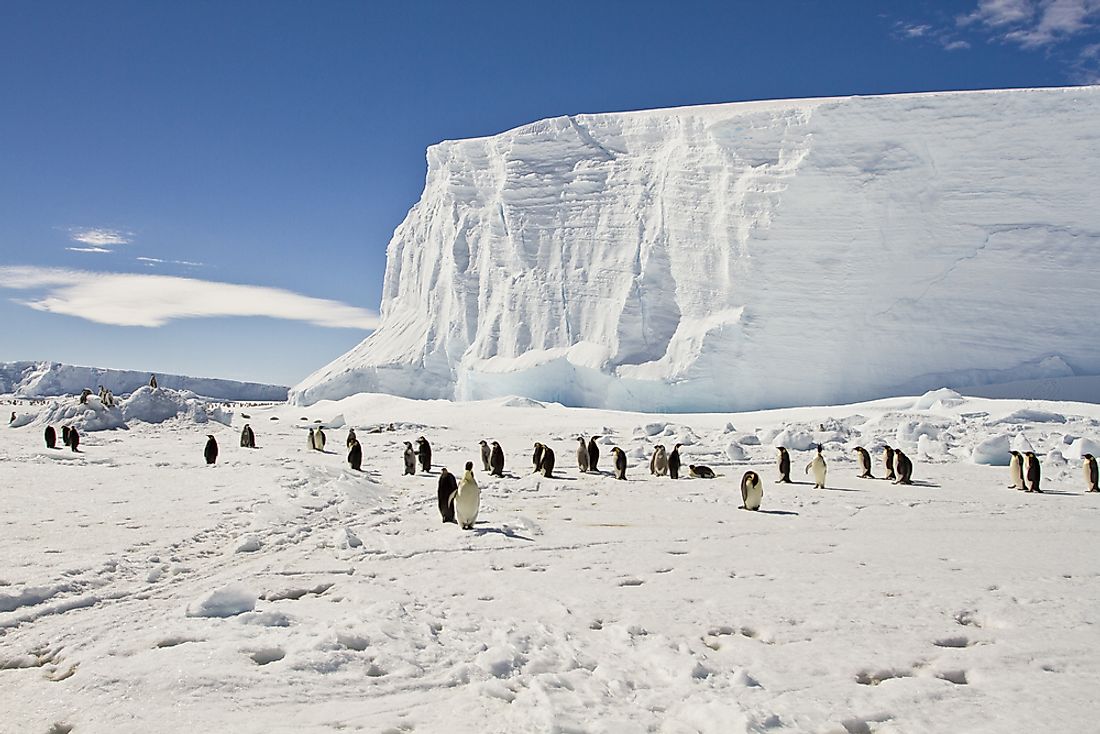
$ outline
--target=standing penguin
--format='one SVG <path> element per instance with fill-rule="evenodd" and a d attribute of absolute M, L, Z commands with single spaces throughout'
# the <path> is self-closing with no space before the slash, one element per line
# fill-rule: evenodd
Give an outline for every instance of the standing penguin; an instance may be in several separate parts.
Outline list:
<path fill-rule="evenodd" d="M 152 374 L 150 378 L 149 385 L 151 388 L 156 389 L 158 386 L 157 380 L 155 374 Z"/>
<path fill-rule="evenodd" d="M 62 431 L 62 440 L 64 445 L 69 447 L 70 443 L 70 438 L 71 430 L 69 426 L 63 424 Z"/>
<path fill-rule="evenodd" d="M 1014 488 L 1021 491 L 1025 491 L 1027 489 L 1024 477 L 1024 457 L 1017 451 L 1012 450 L 1010 453 L 1010 476 L 1012 483 L 1008 488 Z"/>
<path fill-rule="evenodd" d="M 465 472 L 462 480 L 454 494 L 454 512 L 456 521 L 464 529 L 472 529 L 478 515 L 480 500 L 480 490 L 473 475 L 473 462 L 467 462 Z"/>
<path fill-rule="evenodd" d="M 544 449 L 544 445 L 539 442 L 535 442 L 532 458 L 533 469 L 533 473 L 537 473 L 540 471 L 542 463 L 542 457 Z"/>
<path fill-rule="evenodd" d="M 761 481 L 759 475 L 753 471 L 747 471 L 743 476 L 741 483 L 741 491 L 743 502 L 742 509 L 755 511 L 760 509 L 763 494 Z"/>
<path fill-rule="evenodd" d="M 598 472 L 598 462 L 600 455 L 600 451 L 596 441 L 597 436 L 591 436 L 588 443 L 589 465 L 589 471 L 596 473 Z"/>
<path fill-rule="evenodd" d="M 430 444 L 424 436 L 417 438 L 417 453 L 420 463 L 422 472 L 427 473 L 431 470 L 431 464 L 432 450 Z"/>
<path fill-rule="evenodd" d="M 790 476 L 790 472 L 791 464 L 788 450 L 782 446 L 777 447 L 778 453 L 778 461 L 779 479 L 776 483 L 792 483 Z"/>
<path fill-rule="evenodd" d="M 1088 492 L 1100 492 L 1100 485 L 1098 485 L 1098 466 L 1096 458 L 1091 454 L 1086 453 L 1082 456 L 1083 462 L 1083 472 Z"/>
<path fill-rule="evenodd" d="M 484 439 L 479 442 L 481 456 L 483 464 L 483 468 L 485 472 L 490 472 L 491 468 L 490 462 L 491 458 L 491 450 L 487 442 Z"/>
<path fill-rule="evenodd" d="M 71 451 L 78 452 L 80 437 L 76 427 L 71 427 L 69 433 L 69 444 Z"/>
<path fill-rule="evenodd" d="M 16 418 L 16 413 L 14 410 L 11 414 L 9 421 L 9 425 L 15 422 Z"/>
<path fill-rule="evenodd" d="M 1024 454 L 1026 458 L 1025 467 L 1025 476 L 1029 492 L 1043 493 L 1040 487 L 1041 477 L 1041 467 L 1038 459 L 1034 452 L 1029 451 Z"/>
<path fill-rule="evenodd" d="M 858 459 L 861 471 L 859 478 L 873 478 L 871 470 L 871 459 L 867 450 L 861 446 L 854 447 L 854 452 L 858 454 Z"/>
<path fill-rule="evenodd" d="M 668 459 L 666 449 L 663 445 L 658 444 L 655 447 L 650 463 L 650 470 L 652 475 L 661 476 L 667 475 L 668 471 Z"/>
<path fill-rule="evenodd" d="M 589 468 L 589 459 L 587 447 L 584 437 L 579 435 L 578 440 L 577 459 L 579 472 L 584 473 L 588 472 Z"/>
<path fill-rule="evenodd" d="M 415 475 L 416 471 L 416 454 L 412 446 L 411 442 L 406 441 L 403 454 L 404 466 L 404 475 Z"/>
<path fill-rule="evenodd" d="M 54 449 L 56 446 L 56 440 L 57 438 L 55 429 L 51 426 L 48 425 L 45 430 L 44 435 L 46 445 L 48 449 Z"/>
<path fill-rule="evenodd" d="M 540 465 L 538 470 L 547 478 L 552 478 L 552 474 L 555 464 L 555 452 L 548 446 L 543 445 Z"/>
<path fill-rule="evenodd" d="M 316 436 L 314 428 L 310 427 L 309 431 L 308 442 L 309 449 L 316 450 L 317 446 Z"/>
<path fill-rule="evenodd" d="M 672 451 L 668 456 L 667 462 L 669 475 L 671 479 L 678 479 L 681 466 L 681 458 L 679 452 L 679 450 L 682 444 L 676 443 Z"/>
<path fill-rule="evenodd" d="M 458 485 L 454 475 L 449 472 L 446 467 L 442 467 L 441 474 L 438 482 L 437 495 L 439 510 L 441 514 L 443 523 L 456 523 L 454 501 L 455 495 L 458 489 Z"/>
<path fill-rule="evenodd" d="M 613 447 L 612 452 L 614 456 L 614 475 L 616 479 L 622 480 L 626 480 L 627 460 L 625 453 L 618 447 Z"/>
<path fill-rule="evenodd" d="M 214 436 L 215 435 L 208 434 L 208 440 L 205 446 L 204 455 L 207 464 L 211 465 L 215 463 L 218 455 L 218 445 Z"/>
<path fill-rule="evenodd" d="M 254 433 L 249 424 L 245 424 L 242 430 L 240 441 L 240 446 L 246 448 L 255 448 L 255 440 Z"/>
<path fill-rule="evenodd" d="M 326 437 L 321 427 L 318 426 L 315 433 L 315 448 L 319 451 L 325 452 Z"/>
<path fill-rule="evenodd" d="M 348 454 L 347 459 L 352 469 L 357 471 L 361 470 L 362 456 L 362 449 L 360 444 L 357 439 L 353 439 Z"/>
<path fill-rule="evenodd" d="M 896 475 L 896 479 L 895 483 L 908 485 L 913 484 L 911 480 L 913 468 L 912 462 L 906 454 L 900 449 L 894 449 L 894 467 Z"/>
<path fill-rule="evenodd" d="M 350 428 L 346 441 L 346 446 L 350 449 L 353 443 L 357 441 L 357 437 L 354 428 Z"/>
<path fill-rule="evenodd" d="M 885 467 L 886 473 L 885 480 L 896 480 L 894 461 L 894 449 L 888 445 L 884 445 L 883 452 L 883 460 Z"/>
<path fill-rule="evenodd" d="M 827 465 L 822 453 L 822 446 L 818 443 L 816 455 L 806 467 L 807 475 L 812 469 L 815 482 L 815 488 L 825 489 L 827 469 Z"/>
<path fill-rule="evenodd" d="M 490 463 L 490 476 L 503 477 L 503 473 L 505 461 L 504 453 L 501 447 L 497 441 L 493 441 L 491 446 Z"/>

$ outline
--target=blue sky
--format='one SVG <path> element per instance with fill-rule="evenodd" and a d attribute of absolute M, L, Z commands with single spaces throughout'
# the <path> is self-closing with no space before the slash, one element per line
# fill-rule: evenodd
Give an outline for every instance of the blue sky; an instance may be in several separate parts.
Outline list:
<path fill-rule="evenodd" d="M 134 2 L 7 2 L 0 16 L 0 317 L 0 361 L 34 359 L 292 384 L 366 337 L 379 304 L 387 241 L 423 188 L 426 147 L 441 140 L 492 134 L 547 116 L 754 99 L 1100 83 L 1100 0 L 975 0 L 940 2 L 532 2 Z"/>

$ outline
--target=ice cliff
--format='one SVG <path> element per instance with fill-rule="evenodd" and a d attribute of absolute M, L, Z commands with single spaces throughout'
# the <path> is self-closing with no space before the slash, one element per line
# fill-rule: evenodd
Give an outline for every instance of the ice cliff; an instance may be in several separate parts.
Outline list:
<path fill-rule="evenodd" d="M 444 142 L 430 148 L 424 192 L 389 242 L 379 330 L 291 390 L 291 399 L 304 404 L 370 390 L 423 398 L 475 399 L 514 394 L 571 405 L 644 410 L 728 410 L 854 401 L 948 385 L 958 387 L 1100 372 L 1096 316 L 1100 307 L 1100 86 L 755 102 L 547 119 L 487 138 Z"/>

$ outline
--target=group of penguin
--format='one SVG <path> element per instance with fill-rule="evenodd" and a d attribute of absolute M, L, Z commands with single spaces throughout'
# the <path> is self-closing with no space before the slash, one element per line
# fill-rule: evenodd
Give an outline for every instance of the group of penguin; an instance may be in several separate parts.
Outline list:
<path fill-rule="evenodd" d="M 71 451 L 78 452 L 80 440 L 80 435 L 75 427 L 62 426 L 62 441 L 64 445 L 70 447 Z M 57 434 L 53 426 L 47 425 L 44 432 L 45 443 L 48 449 L 53 449 L 58 448 L 56 444 L 57 440 Z"/>
<path fill-rule="evenodd" d="M 1010 454 L 1010 461 L 1009 465 L 1011 482 L 1008 487 L 1022 491 L 1038 493 L 1042 493 L 1041 485 L 1041 465 L 1035 453 L 1031 451 L 1023 452 L 1012 450 Z M 1088 492 L 1100 492 L 1098 484 L 1098 466 L 1096 458 L 1090 453 L 1082 454 L 1083 466 L 1083 474 Z"/>

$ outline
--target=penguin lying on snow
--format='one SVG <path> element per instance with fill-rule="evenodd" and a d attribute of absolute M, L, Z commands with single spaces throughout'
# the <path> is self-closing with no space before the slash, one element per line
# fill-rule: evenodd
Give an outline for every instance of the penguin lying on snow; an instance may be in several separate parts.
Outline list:
<path fill-rule="evenodd" d="M 689 465 L 689 475 L 695 478 L 712 479 L 716 477 L 715 472 L 710 467 L 703 465 Z"/>

